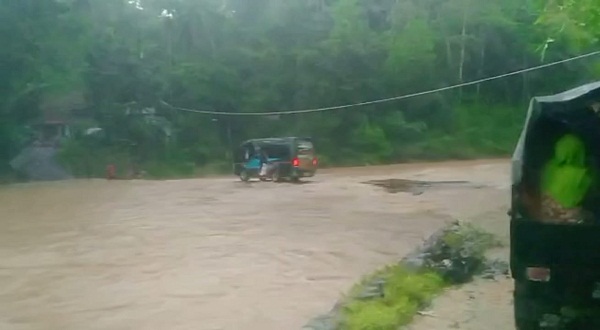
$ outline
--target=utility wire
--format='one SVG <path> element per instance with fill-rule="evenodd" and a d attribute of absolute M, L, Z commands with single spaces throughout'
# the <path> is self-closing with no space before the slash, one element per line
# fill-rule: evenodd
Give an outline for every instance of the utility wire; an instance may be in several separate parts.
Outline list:
<path fill-rule="evenodd" d="M 322 112 L 384 103 L 426 95 L 474 85 L 524 73 L 535 71 L 554 66 L 598 55 L 600 55 L 600 51 L 593 52 L 561 60 L 528 68 L 490 77 L 430 90 L 393 97 L 343 105 L 308 109 L 298 110 L 259 112 L 224 112 L 209 110 L 194 109 L 178 107 L 173 106 L 163 101 L 162 103 L 175 110 L 210 115 L 235 116 L 264 116 L 287 115 L 309 113 Z"/>

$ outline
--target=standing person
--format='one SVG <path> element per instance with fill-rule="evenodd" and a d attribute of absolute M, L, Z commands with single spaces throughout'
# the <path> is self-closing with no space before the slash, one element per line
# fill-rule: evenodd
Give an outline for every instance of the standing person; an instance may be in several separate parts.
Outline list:
<path fill-rule="evenodd" d="M 261 179 L 266 177 L 268 173 L 268 168 L 269 158 L 268 154 L 266 150 L 262 149 L 259 154 L 260 164 L 260 170 L 259 175 Z"/>
<path fill-rule="evenodd" d="M 543 169 L 542 174 L 541 190 L 542 194 L 541 205 L 541 212 L 544 219 L 543 220 L 562 223 L 577 223 L 585 220 L 586 215 L 582 207 L 583 202 L 586 196 L 592 187 L 593 181 L 593 174 L 591 169 L 586 163 L 586 149 L 582 140 L 573 134 L 567 134 L 558 140 L 555 146 L 555 152 L 553 158 L 550 159 Z"/>
<path fill-rule="evenodd" d="M 116 178 L 116 167 L 115 165 L 111 163 L 112 164 L 108 164 L 106 170 L 106 176 L 107 180 L 115 180 Z"/>

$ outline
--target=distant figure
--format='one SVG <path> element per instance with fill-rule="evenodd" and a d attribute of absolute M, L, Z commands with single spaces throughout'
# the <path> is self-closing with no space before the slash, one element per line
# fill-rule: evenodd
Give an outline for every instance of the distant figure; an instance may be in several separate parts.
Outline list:
<path fill-rule="evenodd" d="M 260 155 L 259 153 L 260 167 L 261 165 L 260 170 L 259 176 L 263 178 L 267 176 L 268 172 L 268 167 L 269 160 L 268 162 L 269 157 L 267 152 L 265 151 L 267 150 L 261 150 Z"/>
<path fill-rule="evenodd" d="M 106 176 L 107 180 L 112 180 L 116 179 L 116 168 L 114 164 L 109 164 L 106 169 Z"/>

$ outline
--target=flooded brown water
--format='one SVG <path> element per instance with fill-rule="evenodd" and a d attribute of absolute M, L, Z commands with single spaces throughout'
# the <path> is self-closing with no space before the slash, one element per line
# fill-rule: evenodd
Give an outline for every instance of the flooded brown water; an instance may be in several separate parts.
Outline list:
<path fill-rule="evenodd" d="M 109 182 L 101 180 L 18 185 L 0 187 L 0 329 L 197 329 L 206 330 L 221 329 L 270 330 L 299 329 L 312 317 L 331 308 L 340 295 L 362 276 L 385 264 L 399 259 L 451 217 L 475 214 L 498 198 L 498 184 L 502 186 L 507 163 L 491 161 L 427 165 L 415 165 L 362 169 L 329 170 L 305 184 L 242 183 L 233 178 L 202 179 L 158 182 L 134 181 Z M 393 177 L 423 180 L 470 180 L 487 188 L 459 187 L 421 194 L 389 194 L 385 190 L 361 182 L 387 178 Z"/>

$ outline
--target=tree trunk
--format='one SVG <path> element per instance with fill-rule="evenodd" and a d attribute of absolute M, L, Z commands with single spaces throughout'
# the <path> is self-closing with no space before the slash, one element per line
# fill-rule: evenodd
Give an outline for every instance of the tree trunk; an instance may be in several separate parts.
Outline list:
<path fill-rule="evenodd" d="M 201 23 L 203 28 L 204 34 L 207 40 L 210 47 L 210 53 L 212 58 L 217 58 L 216 45 L 214 38 L 210 30 L 206 13 L 202 11 L 201 18 Z"/>
<path fill-rule="evenodd" d="M 452 52 L 451 42 L 450 37 L 446 37 L 445 44 L 446 42 L 446 50 L 447 62 L 448 66 L 452 67 L 454 63 L 453 61 Z"/>
<path fill-rule="evenodd" d="M 466 3 L 463 9 L 463 16 L 461 36 L 461 48 L 460 55 L 459 72 L 458 77 L 459 83 L 463 83 L 464 73 L 465 58 L 466 48 L 466 30 L 467 16 L 467 12 Z M 463 100 L 462 99 L 462 88 L 460 88 L 459 91 L 459 99 Z"/>
<path fill-rule="evenodd" d="M 485 63 L 486 50 L 485 45 L 485 35 L 482 35 L 481 39 L 480 56 L 480 60 L 478 74 L 478 79 L 480 79 L 484 78 L 483 75 L 483 71 Z M 479 98 L 481 86 L 481 84 L 477 84 L 476 89 L 477 98 Z"/>
<path fill-rule="evenodd" d="M 174 65 L 173 48 L 173 27 L 172 22 L 169 18 L 166 23 L 167 29 L 167 48 L 169 65 L 172 67 Z"/>

